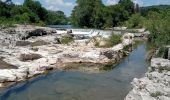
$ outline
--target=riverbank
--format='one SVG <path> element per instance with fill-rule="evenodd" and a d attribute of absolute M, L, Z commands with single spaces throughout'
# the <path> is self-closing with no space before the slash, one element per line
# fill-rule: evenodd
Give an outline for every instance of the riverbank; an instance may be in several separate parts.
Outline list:
<path fill-rule="evenodd" d="M 126 97 L 125 100 L 169 100 L 170 98 L 170 60 L 162 58 L 152 58 L 151 60 L 151 64 L 147 72 L 144 77 L 139 79 L 135 78 L 133 80 L 132 85 L 132 89 Z"/>
<path fill-rule="evenodd" d="M 0 82 L 2 87 L 4 82 L 14 82 L 23 81 L 36 75 L 41 74 L 47 71 L 48 70 L 56 69 L 61 70 L 66 69 L 65 67 L 71 63 L 87 63 L 102 64 L 107 65 L 108 63 L 115 64 L 117 63 L 123 58 L 129 54 L 129 52 L 127 48 L 128 46 L 134 43 L 134 34 L 130 33 L 124 34 L 122 37 L 122 43 L 119 43 L 119 44 L 109 48 L 102 48 L 96 47 L 94 41 L 91 41 L 91 39 L 79 40 L 73 40 L 75 41 L 68 43 L 70 44 L 62 44 L 61 45 L 60 40 L 63 36 L 67 36 L 68 37 L 73 36 L 74 38 L 74 35 L 65 34 L 61 35 L 57 35 L 55 29 L 53 28 L 30 26 L 28 26 L 20 25 L 14 28 L 1 29 L 0 33 L 1 37 L 0 41 L 1 41 L 0 45 L 1 61 L 7 63 L 11 66 L 17 66 L 9 69 L 5 68 L 4 68 L 0 70 Z M 98 36 L 94 36 L 97 37 L 98 39 Z"/>

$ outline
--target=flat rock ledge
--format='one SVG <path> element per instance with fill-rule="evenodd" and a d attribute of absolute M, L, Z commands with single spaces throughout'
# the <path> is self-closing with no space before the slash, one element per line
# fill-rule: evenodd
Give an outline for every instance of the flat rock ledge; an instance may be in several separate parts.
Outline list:
<path fill-rule="evenodd" d="M 139 79 L 135 78 L 134 79 L 132 83 L 133 88 L 126 97 L 125 100 L 170 100 L 170 60 L 161 58 L 155 58 L 151 59 L 151 66 L 148 71 L 145 75 L 145 77 Z"/>
<path fill-rule="evenodd" d="M 121 43 L 109 48 L 96 48 L 95 46 L 89 45 L 87 44 L 87 40 L 82 40 L 75 45 L 70 43 L 69 45 L 59 44 L 57 43 L 56 38 L 58 38 L 57 34 L 55 34 L 55 29 L 42 27 L 36 27 L 26 26 L 28 27 L 22 26 L 18 26 L 18 27 L 10 29 L 0 30 L 0 58 L 4 58 L 3 59 L 0 63 L 3 61 L 3 63 L 8 64 L 8 66 L 14 66 L 18 68 L 15 68 L 7 69 L 0 65 L 0 87 L 3 87 L 5 82 L 14 82 L 23 81 L 28 79 L 36 75 L 42 74 L 49 70 L 55 69 L 60 70 L 64 70 L 65 68 L 65 64 L 74 63 L 84 63 L 105 64 L 111 63 L 115 64 L 117 63 L 123 58 L 129 54 L 129 52 L 123 49 L 128 47 L 127 46 L 132 44 L 133 42 L 134 44 L 133 38 L 129 38 L 133 36 L 133 34 L 125 34 L 127 38 L 123 38 Z"/>

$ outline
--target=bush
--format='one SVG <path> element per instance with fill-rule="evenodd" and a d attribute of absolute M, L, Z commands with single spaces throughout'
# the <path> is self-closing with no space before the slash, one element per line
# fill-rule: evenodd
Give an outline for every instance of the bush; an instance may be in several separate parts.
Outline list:
<path fill-rule="evenodd" d="M 111 43 L 109 44 L 113 46 L 121 42 L 121 35 L 118 35 L 112 34 L 108 40 L 110 40 L 107 42 Z"/>
<path fill-rule="evenodd" d="M 63 36 L 60 40 L 61 43 L 64 44 L 69 44 L 69 43 L 74 41 L 73 37 L 69 36 Z"/>
<path fill-rule="evenodd" d="M 167 11 L 162 11 L 161 13 L 153 12 L 149 12 L 148 16 L 149 18 L 146 24 L 147 27 L 151 33 L 148 38 L 149 42 L 153 43 L 156 47 L 159 47 L 165 45 L 169 45 L 170 43 L 170 27 L 169 29 L 170 25 L 170 10 L 165 10 Z"/>
<path fill-rule="evenodd" d="M 150 96 L 155 97 L 161 96 L 163 94 L 161 92 L 157 91 L 155 93 L 151 93 Z"/>
<path fill-rule="evenodd" d="M 145 18 L 143 17 L 138 13 L 136 14 L 134 14 L 129 18 L 130 19 L 125 22 L 125 26 L 127 26 L 129 28 L 142 28 L 143 26 L 143 25 Z"/>
<path fill-rule="evenodd" d="M 161 57 L 167 59 L 168 57 L 168 48 L 166 47 L 160 47 L 157 54 L 156 53 L 156 57 Z"/>

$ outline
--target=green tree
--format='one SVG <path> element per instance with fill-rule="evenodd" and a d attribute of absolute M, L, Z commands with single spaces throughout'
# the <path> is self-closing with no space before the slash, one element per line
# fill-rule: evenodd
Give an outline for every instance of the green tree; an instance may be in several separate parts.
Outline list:
<path fill-rule="evenodd" d="M 95 0 L 95 5 L 93 9 L 94 9 L 93 12 L 93 16 L 92 17 L 94 18 L 92 18 L 94 22 L 93 23 L 93 24 L 95 28 L 99 28 L 103 27 L 104 23 L 104 19 L 103 16 L 104 10 L 103 12 L 104 8 L 104 5 L 103 5 L 101 0 Z"/>
<path fill-rule="evenodd" d="M 39 1 L 27 0 L 25 0 L 23 5 L 29 8 L 30 11 L 38 15 L 40 19 L 41 20 L 45 20 L 46 16 L 47 18 L 47 13 L 46 9 L 42 7 Z"/>
<path fill-rule="evenodd" d="M 72 23 L 77 26 L 86 27 L 93 27 L 93 21 L 94 23 L 93 18 L 95 0 L 78 0 L 76 1 L 77 5 L 78 6 L 75 6 L 73 11 L 72 14 Z"/>
<path fill-rule="evenodd" d="M 169 45 L 170 43 L 170 33 L 169 35 L 170 31 L 170 22 L 169 24 L 170 18 L 170 9 L 166 9 L 168 10 L 164 10 L 160 11 L 160 13 L 154 11 L 150 11 L 148 14 L 148 21 L 147 21 L 148 23 L 146 25 L 149 30 L 150 30 L 151 34 L 149 36 L 149 42 L 151 42 L 155 44 L 155 46 L 160 47 L 158 46 Z"/>
<path fill-rule="evenodd" d="M 67 19 L 64 13 L 65 12 L 59 11 L 48 11 L 47 20 L 46 18 L 46 23 L 50 25 L 54 25 L 61 24 L 59 25 L 63 24 L 67 24 Z"/>
<path fill-rule="evenodd" d="M 133 14 L 125 23 L 125 25 L 129 28 L 142 28 L 144 25 L 144 21 L 146 21 L 144 17 L 142 17 L 140 13 L 135 13 L 137 14 Z"/>

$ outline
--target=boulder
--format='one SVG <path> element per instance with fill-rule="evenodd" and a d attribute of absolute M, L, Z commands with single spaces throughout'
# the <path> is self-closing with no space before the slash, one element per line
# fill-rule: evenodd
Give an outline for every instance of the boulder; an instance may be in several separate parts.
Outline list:
<path fill-rule="evenodd" d="M 42 36 L 44 35 L 48 35 L 49 34 L 48 30 L 42 29 L 36 29 L 32 30 L 27 30 L 24 34 L 22 33 L 17 36 L 23 40 L 33 37 Z"/>
<path fill-rule="evenodd" d="M 23 61 L 36 60 L 41 58 L 43 57 L 39 54 L 32 53 L 30 54 L 21 54 L 20 56 L 20 60 Z"/>
<path fill-rule="evenodd" d="M 0 69 L 17 69 L 18 67 L 13 65 L 6 62 L 1 59 L 0 60 Z"/>
<path fill-rule="evenodd" d="M 27 46 L 31 44 L 31 42 L 27 41 L 17 41 L 16 44 L 16 46 Z"/>

